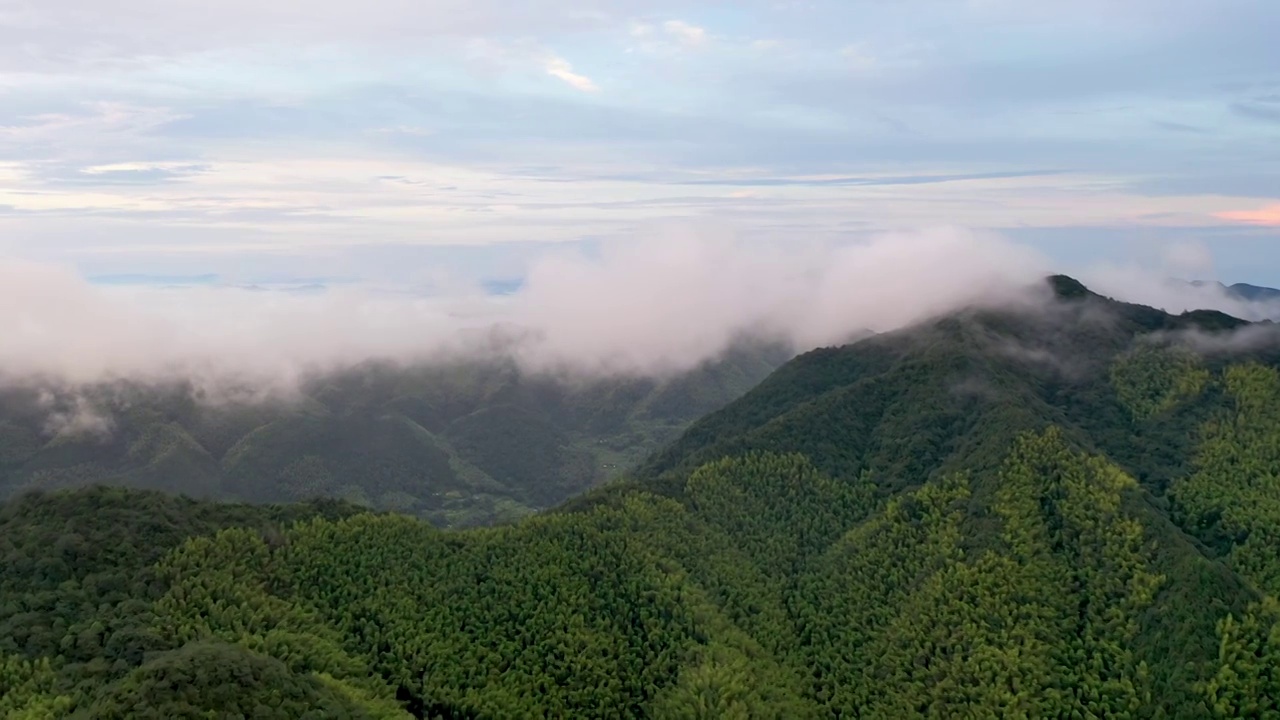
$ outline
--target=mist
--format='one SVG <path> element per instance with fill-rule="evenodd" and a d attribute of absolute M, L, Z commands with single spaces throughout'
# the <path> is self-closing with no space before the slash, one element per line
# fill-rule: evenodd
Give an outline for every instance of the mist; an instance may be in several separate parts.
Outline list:
<path fill-rule="evenodd" d="M 1217 310 L 1251 322 L 1280 318 L 1280 301 L 1250 301 L 1231 295 L 1223 286 L 1216 283 L 1193 284 L 1151 269 L 1134 266 L 1102 265 L 1088 270 L 1081 278 L 1093 291 L 1122 300 L 1154 307 L 1174 314 L 1201 309 Z"/>
<path fill-rule="evenodd" d="M 887 332 L 964 305 L 1014 303 L 1041 277 L 1055 270 L 1041 253 L 996 235 L 941 229 L 924 232 L 885 235 L 853 244 L 763 243 L 688 229 L 606 246 L 600 253 L 554 252 L 533 263 L 520 290 L 511 296 L 486 296 L 479 288 L 459 290 L 443 297 L 410 296 L 372 287 L 333 287 L 322 293 L 301 295 L 212 287 L 170 289 L 93 286 L 69 268 L 0 259 L 0 379 L 72 386 L 116 380 L 192 383 L 213 393 L 233 387 L 267 393 L 288 391 L 313 374 L 344 369 L 372 359 L 408 364 L 508 356 L 526 370 L 589 377 L 615 374 L 656 376 L 678 373 L 717 357 L 736 342 L 752 339 L 784 343 L 797 351 L 844 342 L 859 331 Z M 1159 273 L 1135 268 L 1101 268 L 1080 278 L 1104 294 L 1176 310 L 1207 306 L 1250 318 L 1264 310 L 1226 296 L 1220 289 L 1165 283 Z M 72 407 L 60 410 L 64 425 L 95 424 Z"/>

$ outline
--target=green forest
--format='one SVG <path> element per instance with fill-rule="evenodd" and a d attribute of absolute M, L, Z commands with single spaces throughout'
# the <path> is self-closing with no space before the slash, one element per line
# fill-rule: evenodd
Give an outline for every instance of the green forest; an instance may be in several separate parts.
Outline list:
<path fill-rule="evenodd" d="M 0 718 L 721 718 L 1280 718 L 1280 333 L 1209 311 L 1175 315 L 1099 297 L 1068 277 L 1051 277 L 1044 306 L 967 310 L 841 347 L 816 349 L 786 363 L 743 397 L 705 416 L 622 478 L 584 492 L 552 509 L 483 527 L 445 529 L 413 513 L 385 511 L 337 497 L 279 504 L 216 502 L 134 487 L 27 489 L 0 505 Z"/>

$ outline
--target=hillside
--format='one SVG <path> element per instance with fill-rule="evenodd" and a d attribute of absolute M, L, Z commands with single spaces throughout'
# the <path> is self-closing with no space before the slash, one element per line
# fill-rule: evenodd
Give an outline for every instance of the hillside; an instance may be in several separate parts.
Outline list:
<path fill-rule="evenodd" d="M 404 515 L 359 513 L 346 504 L 258 507 L 178 501 L 139 491 L 80 490 L 23 496 L 0 509 L 0 553 L 5 553 L 0 609 L 0 717 L 204 717 L 229 710 L 246 716 L 391 718 L 632 717 L 637 718 L 1276 717 L 1280 705 L 1280 332 L 1209 311 L 1177 315 L 1109 300 L 1060 275 L 1022 304 L 997 310 L 973 308 L 839 348 L 818 349 L 791 360 L 745 396 L 700 420 L 626 479 L 591 491 L 556 510 L 500 527 L 445 531 Z"/>
<path fill-rule="evenodd" d="M 414 514 L 442 526 L 466 526 L 512 519 L 556 504 L 620 472 L 675 437 L 693 420 L 741 395 L 789 357 L 787 351 L 771 345 L 740 344 L 723 357 L 681 375 L 665 378 L 564 379 L 523 373 L 508 359 L 404 367 L 377 363 L 308 379 L 297 396 L 272 399 L 210 397 L 197 387 L 119 382 L 72 388 L 55 385 L 13 384 L 0 388 L 0 498 L 33 489 L 53 489 L 101 483 L 187 494 L 199 498 L 271 503 L 331 496 L 376 509 Z"/>

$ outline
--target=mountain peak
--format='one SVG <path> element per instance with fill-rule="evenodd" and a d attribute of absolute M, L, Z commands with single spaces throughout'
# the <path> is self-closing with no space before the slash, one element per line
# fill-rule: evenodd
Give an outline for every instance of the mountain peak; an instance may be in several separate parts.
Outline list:
<path fill-rule="evenodd" d="M 1055 274 L 1045 279 L 1058 299 L 1079 299 L 1087 297 L 1093 294 L 1083 283 L 1067 275 Z"/>

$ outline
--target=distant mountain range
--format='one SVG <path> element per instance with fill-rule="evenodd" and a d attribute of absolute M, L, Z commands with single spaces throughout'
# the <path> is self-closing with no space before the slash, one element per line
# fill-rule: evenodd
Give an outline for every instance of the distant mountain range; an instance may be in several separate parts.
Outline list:
<path fill-rule="evenodd" d="M 1280 289 L 1273 288 L 1242 283 L 1237 283 L 1226 288 L 1228 292 L 1241 298 L 1252 301 L 1270 301 L 1280 299 Z"/>
<path fill-rule="evenodd" d="M 1191 281 L 1190 284 L 1196 287 L 1216 286 L 1224 291 L 1228 296 L 1251 302 L 1263 302 L 1280 300 L 1280 289 L 1243 283 L 1236 283 L 1229 286 L 1219 281 Z"/>

